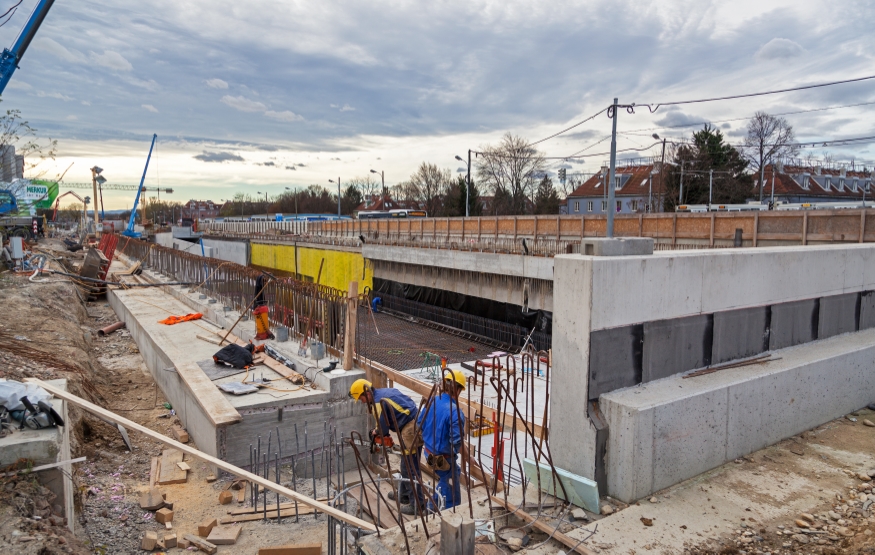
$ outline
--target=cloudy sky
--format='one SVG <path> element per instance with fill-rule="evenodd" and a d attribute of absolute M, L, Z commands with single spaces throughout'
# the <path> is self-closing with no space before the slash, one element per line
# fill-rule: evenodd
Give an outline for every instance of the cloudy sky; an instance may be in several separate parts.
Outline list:
<path fill-rule="evenodd" d="M 175 188 L 174 199 L 207 198 L 218 201 L 239 192 L 278 194 L 286 188 L 366 175 L 370 169 L 384 170 L 389 185 L 402 181 L 424 160 L 458 171 L 454 156 L 496 140 L 509 131 L 535 142 L 602 109 L 617 95 L 621 102 L 642 104 L 761 91 L 875 74 L 875 12 L 871 0 L 844 0 L 840 3 L 815 0 L 639 0 L 537 1 L 533 0 L 343 1 L 297 2 L 173 0 L 57 0 L 3 96 L 3 109 L 20 109 L 41 135 L 58 139 L 58 159 L 38 168 L 47 177 L 56 177 L 72 162 L 65 182 L 90 182 L 89 167 L 98 163 L 112 183 L 138 183 L 153 132 L 160 138 L 146 183 Z M 750 99 L 687 105 L 650 114 L 645 108 L 619 115 L 620 149 L 650 147 L 652 132 L 671 139 L 689 136 L 693 127 L 676 127 L 711 120 L 735 142 L 743 136 L 746 119 L 759 109 L 786 116 L 802 141 L 873 135 L 874 81 Z M 602 115 L 566 134 L 538 145 L 546 155 L 596 154 L 568 165 L 574 171 L 593 172 L 605 161 L 611 120 Z M 8 24 L 0 28 L 0 43 L 11 44 L 37 0 L 25 0 Z M 826 149 L 836 159 L 875 160 L 872 143 Z M 125 208 L 132 194 L 107 194 L 107 208 Z M 550 161 L 554 170 L 567 162 Z"/>

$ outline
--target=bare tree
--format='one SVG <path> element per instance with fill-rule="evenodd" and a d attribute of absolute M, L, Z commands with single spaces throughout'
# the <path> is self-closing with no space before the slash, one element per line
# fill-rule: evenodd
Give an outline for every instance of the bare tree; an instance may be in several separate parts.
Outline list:
<path fill-rule="evenodd" d="M 486 145 L 478 155 L 476 163 L 477 180 L 494 194 L 493 211 L 498 214 L 522 214 L 527 212 L 529 198 L 533 195 L 538 183 L 545 173 L 545 158 L 523 138 L 507 133 L 497 145 Z"/>
<path fill-rule="evenodd" d="M 423 209 L 430 215 L 438 215 L 443 209 L 444 200 L 452 179 L 450 169 L 441 170 L 437 165 L 423 162 L 415 172 L 410 176 L 409 183 L 416 193 L 416 197 Z"/>
<path fill-rule="evenodd" d="M 746 156 L 753 164 L 759 172 L 759 201 L 763 202 L 764 180 L 764 167 L 777 159 L 796 154 L 798 147 L 791 145 L 796 138 L 792 127 L 784 118 L 772 116 L 764 112 L 757 111 L 748 124 L 747 135 L 744 142 L 744 152 Z"/>
<path fill-rule="evenodd" d="M 49 139 L 45 142 L 38 138 L 36 129 L 32 128 L 28 122 L 22 118 L 20 110 L 13 109 L 0 116 L 0 153 L 8 147 L 14 147 L 16 155 L 22 155 L 25 161 L 24 170 L 33 172 L 39 164 L 48 159 L 55 159 L 58 141 Z M 40 171 L 34 177 L 39 178 L 46 172 Z"/>
<path fill-rule="evenodd" d="M 359 176 L 352 179 L 347 183 L 361 190 L 361 195 L 366 204 L 371 204 L 375 202 L 380 193 L 381 187 L 381 182 L 379 181 L 372 180 L 370 174 L 366 174 L 364 177 Z"/>

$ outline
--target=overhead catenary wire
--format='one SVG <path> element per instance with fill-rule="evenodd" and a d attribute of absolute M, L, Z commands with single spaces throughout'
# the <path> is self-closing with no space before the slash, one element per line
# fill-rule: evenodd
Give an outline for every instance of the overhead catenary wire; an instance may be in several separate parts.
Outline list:
<path fill-rule="evenodd" d="M 700 99 L 654 103 L 621 105 L 619 107 L 630 109 L 640 106 L 647 107 L 652 114 L 662 107 L 729 100 L 762 96 L 813 89 L 865 81 L 875 79 L 875 75 L 867 76 L 830 82 L 813 84 L 761 92 L 739 94 L 720 97 L 713 97 Z"/>
<path fill-rule="evenodd" d="M 601 114 L 607 111 L 609 107 L 606 107 L 598 112 L 564 129 L 549 136 L 533 142 L 528 145 L 533 146 L 541 143 L 556 137 L 569 131 L 585 123 L 594 119 Z"/>

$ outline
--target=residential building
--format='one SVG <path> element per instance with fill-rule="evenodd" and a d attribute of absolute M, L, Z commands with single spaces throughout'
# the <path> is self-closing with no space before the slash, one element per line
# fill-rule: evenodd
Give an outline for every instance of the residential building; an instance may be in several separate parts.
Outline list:
<path fill-rule="evenodd" d="M 873 172 L 864 168 L 856 168 L 849 164 L 832 164 L 830 168 L 800 160 L 791 162 L 778 162 L 766 166 L 764 170 L 764 186 L 763 195 L 764 201 L 771 201 L 773 195 L 776 202 L 793 203 L 824 202 L 849 202 L 867 200 L 873 200 Z M 758 198 L 759 172 L 754 177 L 755 188 L 754 197 Z M 774 195 L 771 193 L 774 182 Z"/>
<path fill-rule="evenodd" d="M 217 217 L 223 205 L 214 203 L 210 200 L 201 201 L 192 199 L 182 206 L 180 218 L 184 219 L 199 220 Z"/>
<path fill-rule="evenodd" d="M 662 211 L 661 195 L 662 185 L 659 176 L 659 163 L 653 163 L 650 159 L 631 161 L 615 169 L 615 213 L 638 213 L 652 211 Z M 608 168 L 603 167 L 601 171 L 585 181 L 566 198 L 566 213 L 570 215 L 583 215 L 606 214 L 608 207 L 607 191 L 605 186 L 608 178 Z"/>

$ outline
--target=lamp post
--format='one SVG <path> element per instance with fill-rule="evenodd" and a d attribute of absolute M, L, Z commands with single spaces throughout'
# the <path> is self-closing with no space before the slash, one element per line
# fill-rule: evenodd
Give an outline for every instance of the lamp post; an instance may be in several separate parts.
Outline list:
<path fill-rule="evenodd" d="M 340 178 L 338 177 L 336 184 L 337 184 L 338 192 L 338 218 L 342 217 L 341 216 L 341 191 Z M 331 183 L 335 182 L 331 179 L 327 180 Z"/>
<path fill-rule="evenodd" d="M 370 172 L 372 173 L 381 175 L 381 181 L 382 185 L 381 196 L 383 196 L 385 190 L 385 186 L 384 171 L 378 171 L 371 169 Z"/>
<path fill-rule="evenodd" d="M 660 178 L 660 190 L 659 195 L 661 199 L 664 191 L 664 164 L 665 156 L 666 140 L 664 137 L 662 140 L 662 151 L 660 168 L 659 172 Z M 652 137 L 657 140 L 661 140 L 657 133 L 652 133 Z M 651 206 L 651 212 L 653 211 Z"/>
<path fill-rule="evenodd" d="M 268 194 L 269 193 L 265 192 L 266 205 L 265 207 L 266 215 L 266 219 L 269 220 L 269 215 L 268 211 L 269 207 L 268 202 Z M 261 192 L 257 192 L 257 194 L 261 194 Z"/>
<path fill-rule="evenodd" d="M 471 148 L 468 151 L 468 158 L 467 162 L 457 155 L 456 154 L 455 159 L 466 163 L 467 170 L 466 181 L 466 197 L 465 216 L 468 217 L 469 215 L 469 201 L 471 182 L 470 178 L 471 168 Z"/>
<path fill-rule="evenodd" d="M 295 210 L 296 222 L 298 218 L 297 192 L 296 189 L 293 194 L 294 194 L 295 206 Z M 289 191 L 293 190 L 289 187 L 285 187 L 285 190 Z"/>

